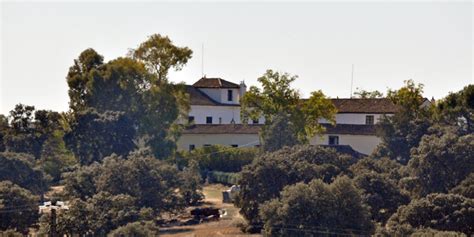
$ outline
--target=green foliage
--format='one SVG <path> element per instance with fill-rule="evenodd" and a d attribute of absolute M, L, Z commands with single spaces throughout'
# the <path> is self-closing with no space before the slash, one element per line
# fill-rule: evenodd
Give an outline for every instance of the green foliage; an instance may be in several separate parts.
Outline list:
<path fill-rule="evenodd" d="M 430 193 L 439 192 L 445 193 L 458 184 L 470 174 L 474 172 L 474 139 L 474 134 L 460 135 L 454 130 L 448 127 L 443 128 L 434 128 L 430 130 L 432 134 L 424 136 L 419 146 L 413 150 L 412 159 L 408 164 L 407 169 L 409 176 L 413 178 L 414 185 L 411 190 L 415 196 L 424 196 Z"/>
<path fill-rule="evenodd" d="M 372 226 L 368 209 L 364 204 L 358 189 L 354 186 L 349 178 L 345 177 L 340 177 L 330 184 L 326 184 L 321 180 L 312 180 L 309 184 L 301 183 L 285 187 L 281 193 L 280 198 L 270 200 L 261 205 L 260 212 L 264 225 L 265 233 L 270 236 L 302 236 L 308 233 L 312 236 L 324 233 L 325 231 L 330 232 L 362 234 L 370 233 Z"/>
<path fill-rule="evenodd" d="M 463 196 L 452 194 L 429 194 L 427 197 L 415 200 L 405 206 L 401 206 L 398 210 L 387 222 L 387 229 L 392 235 L 409 234 L 415 228 L 431 228 L 443 231 L 458 231 L 467 234 L 468 236 L 474 234 L 474 228 L 472 224 L 474 221 L 474 199 L 470 199 Z"/>
<path fill-rule="evenodd" d="M 166 82 L 169 69 L 173 68 L 178 71 L 182 69 L 183 67 L 192 56 L 192 50 L 187 47 L 176 47 L 167 36 L 163 36 L 159 34 L 154 34 L 149 36 L 148 40 L 140 44 L 139 47 L 131 52 L 132 56 L 144 63 L 150 72 L 156 75 L 157 83 Z"/>
<path fill-rule="evenodd" d="M 181 174 L 182 182 L 180 188 L 184 200 L 186 204 L 194 205 L 203 199 L 204 199 L 204 195 L 202 193 L 202 180 L 199 167 L 196 161 L 191 160 L 191 161 Z"/>
<path fill-rule="evenodd" d="M 267 128 L 262 131 L 262 147 L 264 151 L 268 152 L 272 152 L 282 148 L 283 147 L 287 146 L 291 147 L 300 143 L 296 135 L 296 129 L 294 125 L 290 120 L 289 116 L 282 114 L 280 114 L 275 116 L 273 123 L 267 126 Z"/>
<path fill-rule="evenodd" d="M 207 171 L 237 172 L 241 171 L 242 167 L 246 165 L 251 163 L 255 158 L 259 152 L 257 148 L 244 147 L 240 148 L 230 148 L 226 146 L 218 145 L 213 145 L 211 146 L 198 148 L 190 152 L 182 152 L 179 154 L 177 159 L 184 159 L 182 160 L 177 160 L 178 163 L 184 163 L 181 165 L 186 165 L 192 161 L 197 161 L 200 169 L 203 173 Z"/>
<path fill-rule="evenodd" d="M 140 212 L 135 204 L 135 199 L 128 195 L 122 194 L 116 195 L 112 195 L 106 192 L 100 192 L 91 198 L 84 201 L 77 199 L 72 200 L 69 205 L 70 206 L 69 210 L 59 212 L 57 216 L 57 231 L 62 235 L 66 234 L 71 235 L 75 234 L 84 235 L 89 234 L 103 236 L 112 230 L 118 227 L 140 219 Z M 48 212 L 42 216 L 40 225 L 41 227 L 41 232 L 48 232 L 50 227 L 49 224 L 50 214 Z"/>
<path fill-rule="evenodd" d="M 386 156 L 403 164 L 407 164 L 410 158 L 410 150 L 417 146 L 423 136 L 431 125 L 429 108 L 422 107 L 424 100 L 422 95 L 423 91 L 423 84 L 416 85 L 412 80 L 405 81 L 405 86 L 397 90 L 389 90 L 387 96 L 394 104 L 398 106 L 398 111 L 392 116 L 383 116 L 377 124 L 377 135 L 381 138 L 382 142 L 377 149 L 377 156 L 382 157 Z"/>
<path fill-rule="evenodd" d="M 9 229 L 13 229 L 24 234 L 28 233 L 28 228 L 37 221 L 38 215 L 38 204 L 39 198 L 31 193 L 30 191 L 19 186 L 9 181 L 0 181 L 0 231 L 5 231 Z"/>
<path fill-rule="evenodd" d="M 18 153 L 11 153 L 5 152 L 0 154 L 0 181 L 7 180 L 12 182 L 22 187 L 27 189 L 36 194 L 42 193 L 47 190 L 48 185 L 48 181 L 42 172 L 34 168 L 34 159 L 31 155 Z"/>
<path fill-rule="evenodd" d="M 377 90 L 371 91 L 364 90 L 364 89 L 357 88 L 355 89 L 358 91 L 354 92 L 354 96 L 357 98 L 365 99 L 372 98 L 382 98 L 384 94 Z"/>
<path fill-rule="evenodd" d="M 353 164 L 350 169 L 353 175 L 357 175 L 367 173 L 375 173 L 384 175 L 388 178 L 392 180 L 399 180 L 402 176 L 399 171 L 402 165 L 395 161 L 385 157 L 386 158 L 376 159 L 372 157 L 367 157 L 357 161 L 357 163 Z"/>
<path fill-rule="evenodd" d="M 226 172 L 214 171 L 209 171 L 211 172 L 207 172 L 207 174 L 208 182 L 213 183 L 218 183 L 226 185 L 234 185 L 238 184 L 239 174 L 239 173 Z"/>
<path fill-rule="evenodd" d="M 436 121 L 449 125 L 454 126 L 458 126 L 466 133 L 470 133 L 474 132 L 474 85 L 471 84 L 465 87 L 460 91 L 455 93 L 451 93 L 443 99 L 436 104 L 434 116 Z"/>
<path fill-rule="evenodd" d="M 124 113 L 120 112 L 109 111 L 101 114 L 94 111 L 76 113 L 75 121 L 71 121 L 71 130 L 64 138 L 67 146 L 79 159 L 80 163 L 84 165 L 90 164 L 95 161 L 99 161 L 103 158 L 114 153 L 120 155 L 126 155 L 136 147 L 133 141 L 135 134 L 135 130 L 131 121 Z"/>
<path fill-rule="evenodd" d="M 172 154 L 175 148 L 175 141 L 179 130 L 176 124 L 178 117 L 189 110 L 188 98 L 184 92 L 184 86 L 165 83 L 156 83 L 156 76 L 147 70 L 146 60 L 139 61 L 140 57 L 132 58 L 118 58 L 104 64 L 101 59 L 102 57 L 89 48 L 81 54 L 74 64 L 80 65 L 94 62 L 94 64 L 85 68 L 75 65 L 71 67 L 67 78 L 69 87 L 72 113 L 71 120 L 71 132 L 65 136 L 68 147 L 78 156 L 82 164 L 89 164 L 113 153 L 125 155 L 135 149 L 134 142 L 141 139 L 152 149 L 155 156 L 161 158 L 165 158 Z M 166 52 L 159 56 L 163 67 L 182 66 L 186 62 L 165 57 L 176 57 L 174 53 Z M 157 45 L 152 45 L 150 49 L 153 55 L 156 50 L 161 50 Z M 163 49 L 168 49 L 173 45 L 166 45 Z M 147 54 L 147 49 L 142 53 Z"/>
<path fill-rule="evenodd" d="M 464 180 L 455 187 L 454 188 L 450 190 L 450 193 L 458 194 L 466 197 L 474 199 L 474 173 L 472 173 L 464 179 Z"/>
<path fill-rule="evenodd" d="M 64 140 L 63 141 L 64 132 L 56 129 L 51 135 L 44 143 L 42 147 L 41 155 L 41 159 L 39 161 L 40 165 L 46 174 L 50 175 L 53 179 L 53 182 L 59 182 L 63 170 L 76 164 L 77 162 L 75 158 L 71 152 L 67 149 Z"/>
<path fill-rule="evenodd" d="M 8 129 L 8 118 L 4 115 L 0 114 L 0 152 L 4 152 L 6 148 L 5 145 L 5 137 L 7 133 Z"/>
<path fill-rule="evenodd" d="M 249 165 L 244 168 L 240 174 L 239 184 L 241 188 L 237 204 L 241 209 L 241 214 L 248 220 L 251 225 L 260 225 L 259 209 L 259 205 L 266 201 L 279 196 L 280 192 L 285 186 L 294 184 L 300 182 L 308 182 L 314 179 L 321 179 L 325 182 L 330 182 L 337 176 L 348 171 L 349 166 L 352 164 L 353 160 L 350 156 L 338 154 L 334 149 L 307 145 L 305 146 L 295 146 L 291 148 L 287 147 L 272 153 L 267 153 L 263 154 L 256 159 Z"/>
<path fill-rule="evenodd" d="M 112 237 L 129 237 L 127 236 L 139 237 L 158 236 L 159 234 L 159 228 L 152 222 L 147 221 L 149 222 L 136 222 L 128 223 L 127 225 L 119 227 L 108 234 L 107 236 Z"/>
<path fill-rule="evenodd" d="M 362 194 L 362 200 L 369 205 L 372 218 L 374 221 L 383 223 L 394 213 L 395 213 L 400 205 L 408 204 L 410 200 L 409 196 L 401 191 L 396 181 L 389 178 L 386 174 L 381 174 L 372 172 L 368 173 L 357 174 L 354 178 L 355 186 L 361 190 Z"/>
<path fill-rule="evenodd" d="M 310 98 L 302 102 L 299 94 L 296 90 L 291 88 L 290 84 L 297 79 L 297 76 L 292 76 L 286 72 L 282 74 L 268 69 L 265 74 L 257 80 L 262 84 L 262 90 L 254 86 L 250 87 L 241 100 L 241 115 L 243 123 L 247 123 L 248 119 L 257 119 L 263 116 L 266 124 L 263 129 L 264 132 L 268 129 L 269 125 L 273 124 L 278 115 L 288 115 L 292 125 L 288 131 L 294 131 L 293 137 L 297 137 L 299 141 L 304 142 L 317 133 L 325 130 L 318 122 L 321 117 L 330 121 L 334 121 L 334 117 L 336 110 L 331 101 L 320 91 L 312 92 Z M 264 136 L 262 140 L 266 140 Z"/>
<path fill-rule="evenodd" d="M 104 159 L 102 164 L 94 164 L 91 166 L 84 166 L 73 172 L 65 176 L 65 190 L 70 196 L 86 199 L 99 192 L 106 192 L 112 195 L 126 194 L 136 199 L 136 205 L 139 207 L 149 207 L 154 209 L 157 214 L 168 211 L 176 211 L 180 209 L 184 203 L 181 186 L 183 182 L 186 183 L 177 168 L 151 157 L 147 158 L 138 156 L 130 157 L 127 160 L 117 156 L 111 156 Z M 180 190 L 177 194 L 176 190 Z"/>
<path fill-rule="evenodd" d="M 0 229 L 0 236 L 5 237 L 21 237 L 25 236 L 23 234 L 18 232 L 14 230 L 9 229 L 5 231 L 1 231 Z"/>

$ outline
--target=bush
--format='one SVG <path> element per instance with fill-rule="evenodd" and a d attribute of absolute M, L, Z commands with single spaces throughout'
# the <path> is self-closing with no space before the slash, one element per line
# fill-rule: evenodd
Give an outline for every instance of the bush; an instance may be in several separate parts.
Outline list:
<path fill-rule="evenodd" d="M 260 214 L 264 224 L 265 233 L 269 236 L 301 236 L 309 233 L 317 235 L 322 231 L 343 233 L 348 234 L 360 234 L 365 235 L 369 234 L 373 227 L 370 218 L 369 210 L 364 204 L 358 189 L 353 185 L 351 180 L 347 177 L 340 177 L 330 184 L 326 184 L 320 180 L 313 180 L 309 184 L 299 183 L 294 185 L 286 186 L 281 193 L 281 197 L 264 203 L 260 209 Z"/>
<path fill-rule="evenodd" d="M 466 198 L 466 197 L 454 194 L 442 194 L 436 193 L 434 194 L 429 194 L 427 197 L 412 201 L 411 203 L 405 206 L 401 206 L 393 216 L 387 221 L 387 228 L 393 235 L 408 234 L 411 228 L 431 228 L 443 231 L 459 231 L 469 235 L 474 234 L 474 226 L 471 224 L 474 223 L 474 199 Z"/>
<path fill-rule="evenodd" d="M 28 227 L 37 222 L 38 214 L 38 205 L 39 197 L 34 195 L 29 191 L 9 181 L 0 181 L 0 231 L 5 231 L 9 229 L 15 229 L 25 234 L 28 233 Z"/>
<path fill-rule="evenodd" d="M 107 236 L 112 237 L 126 237 L 128 236 L 139 237 L 158 236 L 159 232 L 159 230 L 157 226 L 152 222 L 133 222 L 118 228 L 109 233 Z"/>
<path fill-rule="evenodd" d="M 182 152 L 177 156 L 181 156 L 177 159 L 185 159 L 178 163 L 182 165 L 187 165 L 190 160 L 194 160 L 198 162 L 201 171 L 210 171 L 233 172 L 240 172 L 243 166 L 251 163 L 253 159 L 257 156 L 259 152 L 257 148 L 232 148 L 219 145 L 213 145 L 213 146 L 198 148 L 190 152 Z"/>
<path fill-rule="evenodd" d="M 246 218 L 250 225 L 260 226 L 261 222 L 259 216 L 259 205 L 271 199 L 279 197 L 281 191 L 285 186 L 294 184 L 300 182 L 308 182 L 314 179 L 320 179 L 325 182 L 329 183 L 337 176 L 343 173 L 347 173 L 349 167 L 354 161 L 351 156 L 338 154 L 334 149 L 317 146 L 301 146 L 287 147 L 272 153 L 267 153 L 263 154 L 254 160 L 250 165 L 246 166 L 240 174 L 239 183 L 241 190 L 235 203 L 241 208 L 241 214 Z"/>
<path fill-rule="evenodd" d="M 48 181 L 42 172 L 34 168 L 34 158 L 30 155 L 22 153 L 13 153 L 5 152 L 0 154 L 0 181 L 7 180 L 29 190 L 34 193 L 38 194 L 47 190 Z"/>
<path fill-rule="evenodd" d="M 233 185 L 237 184 L 239 176 L 239 174 L 237 173 L 225 172 L 213 171 L 212 171 L 207 173 L 207 178 L 208 182 L 213 183 L 218 183 L 226 185 Z"/>

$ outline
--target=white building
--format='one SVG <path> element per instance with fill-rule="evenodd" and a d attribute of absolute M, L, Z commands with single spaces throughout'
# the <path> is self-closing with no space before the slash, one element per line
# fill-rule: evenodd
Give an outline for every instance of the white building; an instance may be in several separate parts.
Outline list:
<path fill-rule="evenodd" d="M 246 91 L 246 86 L 243 82 L 237 84 L 218 78 L 202 78 L 195 83 L 187 87 L 187 92 L 190 96 L 191 109 L 189 113 L 189 121 L 195 124 L 184 131 L 178 143 L 178 150 L 190 150 L 204 146 L 217 144 L 238 147 L 259 145 L 259 133 L 261 126 L 264 122 L 263 118 L 245 125 L 241 123 L 239 100 Z M 336 125 L 332 126 L 323 120 L 319 121 L 327 128 L 325 134 L 314 137 L 310 142 L 311 144 L 326 145 L 348 145 L 358 152 L 369 155 L 380 142 L 379 138 L 375 136 L 375 123 L 384 115 L 391 115 L 395 113 L 397 107 L 387 99 L 331 99 L 338 111 L 336 118 Z"/>

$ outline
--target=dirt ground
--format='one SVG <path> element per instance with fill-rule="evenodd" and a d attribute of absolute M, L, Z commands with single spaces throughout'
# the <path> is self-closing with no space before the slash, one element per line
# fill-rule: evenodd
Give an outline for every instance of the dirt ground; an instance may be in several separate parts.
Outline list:
<path fill-rule="evenodd" d="M 166 228 L 162 227 L 160 229 L 160 236 L 169 237 L 196 237 L 219 236 L 225 236 L 242 237 L 247 236 L 258 237 L 262 235 L 251 235 L 243 233 L 237 226 L 240 223 L 244 223 L 244 219 L 239 213 L 239 209 L 233 206 L 233 204 L 222 203 L 222 191 L 223 191 L 229 188 L 222 185 L 213 185 L 204 186 L 203 191 L 205 198 L 203 206 L 212 206 L 225 211 L 225 215 L 217 221 L 212 221 L 199 224 L 191 225 L 178 226 Z"/>

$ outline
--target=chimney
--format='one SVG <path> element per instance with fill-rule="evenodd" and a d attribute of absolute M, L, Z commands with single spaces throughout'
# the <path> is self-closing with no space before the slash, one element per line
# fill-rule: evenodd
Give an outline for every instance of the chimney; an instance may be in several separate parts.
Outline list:
<path fill-rule="evenodd" d="M 246 86 L 244 81 L 242 81 L 240 82 L 240 86 L 239 93 L 240 91 L 239 95 L 240 93 L 240 98 L 242 98 L 246 92 L 247 87 Z"/>

